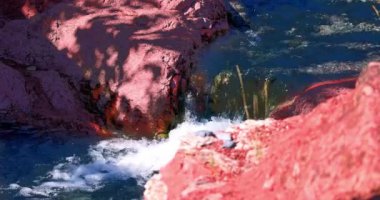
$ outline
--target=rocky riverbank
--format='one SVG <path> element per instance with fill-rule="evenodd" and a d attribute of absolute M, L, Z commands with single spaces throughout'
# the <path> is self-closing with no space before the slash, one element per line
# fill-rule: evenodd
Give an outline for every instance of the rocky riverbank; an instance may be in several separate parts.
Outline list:
<path fill-rule="evenodd" d="M 187 90 L 189 78 L 194 66 L 194 56 L 197 50 L 216 36 L 226 31 L 228 27 L 225 6 L 222 0 L 146 1 L 112 1 L 94 0 L 88 1 L 78 0 L 74 1 L 54 0 L 49 1 L 29 0 L 20 0 L 16 1 L 5 1 L 0 6 L 0 73 L 2 78 L 0 86 L 0 120 L 28 124 L 37 126 L 79 130 L 97 130 L 105 134 L 109 128 L 142 135 L 164 132 L 170 127 L 176 115 L 180 113 L 180 96 Z"/>
<path fill-rule="evenodd" d="M 358 78 L 354 89 L 350 89 L 352 80 L 337 81 L 315 85 L 307 90 L 304 94 L 297 97 L 304 105 L 308 105 L 305 112 L 300 112 L 300 107 L 285 106 L 287 112 L 294 108 L 298 114 L 292 117 L 277 120 L 269 119 L 262 121 L 249 120 L 239 125 L 229 128 L 223 132 L 203 134 L 196 133 L 183 140 L 181 146 L 174 159 L 149 181 L 146 185 L 145 198 L 150 199 L 278 199 L 375 199 L 379 197 L 380 177 L 380 161 L 379 157 L 380 147 L 380 110 L 379 106 L 380 92 L 380 63 L 370 63 Z M 313 109 L 309 109 L 313 104 L 304 103 L 322 97 L 326 98 Z M 330 89 L 336 91 L 332 96 L 320 94 L 327 90 L 329 84 Z M 320 91 L 312 94 L 311 90 Z"/>

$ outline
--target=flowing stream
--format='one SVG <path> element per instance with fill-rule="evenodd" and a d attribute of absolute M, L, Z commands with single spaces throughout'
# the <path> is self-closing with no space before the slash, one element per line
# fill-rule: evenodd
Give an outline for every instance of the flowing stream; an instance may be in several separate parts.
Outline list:
<path fill-rule="evenodd" d="M 222 115 L 228 117 L 243 115 L 243 107 L 239 81 L 237 76 L 236 65 L 240 65 L 243 77 L 247 102 L 250 112 L 253 108 L 253 95 L 257 95 L 259 99 L 259 118 L 264 118 L 262 95 L 265 80 L 269 82 L 268 90 L 269 106 L 269 111 L 280 103 L 303 91 L 307 86 L 322 81 L 357 76 L 368 61 L 380 59 L 380 17 L 377 17 L 371 6 L 376 5 L 374 1 L 334 0 L 260 0 L 251 1 L 246 0 L 246 11 L 250 17 L 251 27 L 245 26 L 241 23 L 237 23 L 238 27 L 229 32 L 226 36 L 218 38 L 200 54 L 198 63 L 200 72 L 199 73 L 207 77 L 208 85 L 206 89 L 207 101 L 205 116 Z"/>
<path fill-rule="evenodd" d="M 0 199 L 50 198 L 59 199 L 141 199 L 146 181 L 154 172 L 158 170 L 173 158 L 179 146 L 180 138 L 187 134 L 202 130 L 221 131 L 233 124 L 239 122 L 215 117 L 210 120 L 196 121 L 188 117 L 184 122 L 171 131 L 169 139 L 162 141 L 148 140 L 144 139 L 138 140 L 129 139 L 121 134 L 117 138 L 105 139 L 83 135 L 76 135 L 65 133 L 36 130 L 29 127 L 21 127 L 8 124 L 1 124 L 2 134 L 0 141 L 0 163 Z"/>
<path fill-rule="evenodd" d="M 0 199 L 142 199 L 144 184 L 150 176 L 171 160 L 179 145 L 180 138 L 185 135 L 200 130 L 220 131 L 239 121 L 243 114 L 240 87 L 236 73 L 236 65 L 240 65 L 248 99 L 249 109 L 252 109 L 252 99 L 255 94 L 261 97 L 264 82 L 269 80 L 269 109 L 273 109 L 279 103 L 300 92 L 310 84 L 325 80 L 356 76 L 369 60 L 378 60 L 380 56 L 380 19 L 371 8 L 375 1 L 334 0 L 245 0 L 246 10 L 253 25 L 249 27 L 239 23 L 227 34 L 219 38 L 199 53 L 198 72 L 205 80 L 205 84 L 200 86 L 204 90 L 205 106 L 192 117 L 188 112 L 184 121 L 171 131 L 169 139 L 160 141 L 144 140 L 132 140 L 120 133 L 116 138 L 108 139 L 92 136 L 35 129 L 15 124 L 0 123 Z M 265 118 L 265 113 L 258 117 Z"/>

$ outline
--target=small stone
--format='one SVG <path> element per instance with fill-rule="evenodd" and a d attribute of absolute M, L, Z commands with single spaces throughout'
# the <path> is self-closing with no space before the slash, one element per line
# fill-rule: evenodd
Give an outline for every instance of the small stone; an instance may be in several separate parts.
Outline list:
<path fill-rule="evenodd" d="M 194 133 L 196 136 L 205 137 L 216 137 L 216 135 L 211 131 L 203 130 L 199 130 L 201 131 L 198 131 Z"/>
<path fill-rule="evenodd" d="M 223 144 L 223 148 L 229 148 L 230 149 L 235 147 L 236 146 L 236 142 L 235 142 L 231 140 L 224 140 Z"/>

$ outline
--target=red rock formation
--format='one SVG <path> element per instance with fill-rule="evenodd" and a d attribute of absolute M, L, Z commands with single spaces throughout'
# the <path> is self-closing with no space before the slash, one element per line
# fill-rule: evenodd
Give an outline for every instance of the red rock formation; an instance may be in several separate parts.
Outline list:
<path fill-rule="evenodd" d="M 232 149 L 223 149 L 220 141 L 212 137 L 189 136 L 182 144 L 174 159 L 147 183 L 145 195 L 146 199 L 260 199 L 366 199 L 375 198 L 380 195 L 380 112 L 380 63 L 370 63 L 360 76 L 356 84 L 356 88 L 345 92 L 322 103 L 308 113 L 281 120 L 247 121 L 226 131 L 231 134 L 237 145 Z"/>
<path fill-rule="evenodd" d="M 90 130 L 89 122 L 95 122 L 95 119 L 84 109 L 82 104 L 77 97 L 76 90 L 65 77 L 61 76 L 58 72 L 52 70 L 44 71 L 38 71 L 31 67 L 26 67 L 13 62 L 7 61 L 7 65 L 0 62 L 0 121 L 25 123 L 41 127 L 58 129 L 86 131 Z"/>
<path fill-rule="evenodd" d="M 310 112 L 314 108 L 321 103 L 324 102 L 330 98 L 334 97 L 345 92 L 349 91 L 354 88 L 357 78 L 348 78 L 344 79 L 328 81 L 317 83 L 311 86 L 304 90 L 301 94 L 296 96 L 291 100 L 284 103 L 280 105 L 274 110 L 270 113 L 270 117 L 276 119 L 282 119 L 293 116 L 301 114 L 306 114 Z"/>
<path fill-rule="evenodd" d="M 71 90 L 84 103 L 78 104 L 74 108 L 78 107 L 85 112 L 89 111 L 83 104 L 91 104 L 92 112 L 104 114 L 103 118 L 109 126 L 119 128 L 131 133 L 150 134 L 166 130 L 178 112 L 179 97 L 186 88 L 193 65 L 193 57 L 196 50 L 219 33 L 226 31 L 228 28 L 223 0 L 186 0 L 182 1 L 158 0 L 141 1 L 133 0 L 118 0 L 114 1 L 94 0 L 79 0 L 71 1 L 49 0 L 20 0 L 18 5 L 12 7 L 10 1 L 0 6 L 4 10 L 11 9 L 22 12 L 28 20 L 8 20 L 0 32 L 0 58 L 14 61 L 24 66 L 36 68 L 37 73 L 44 71 L 60 76 L 64 76 L 66 81 L 73 83 L 75 89 L 69 88 L 64 88 L 56 93 L 63 93 Z M 85 94 L 79 91 L 81 84 L 86 80 L 91 90 Z M 31 114 L 41 114 L 32 109 Z M 48 101 L 55 101 L 47 95 Z M 56 84 L 51 80 L 47 85 Z M 10 110 L 8 106 L 3 110 Z"/>

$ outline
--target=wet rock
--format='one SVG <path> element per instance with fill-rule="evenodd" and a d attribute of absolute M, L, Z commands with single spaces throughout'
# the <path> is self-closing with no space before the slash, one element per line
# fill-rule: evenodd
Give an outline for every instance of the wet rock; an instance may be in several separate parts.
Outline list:
<path fill-rule="evenodd" d="M 223 143 L 223 148 L 227 148 L 230 149 L 235 147 L 236 145 L 236 143 L 234 141 L 230 140 L 224 140 Z"/>
<path fill-rule="evenodd" d="M 185 150 L 180 148 L 175 157 L 169 164 L 160 170 L 159 183 L 154 183 L 157 179 L 148 182 L 149 189 L 145 193 L 145 199 L 163 198 L 170 199 L 198 199 L 215 194 L 215 198 L 232 199 L 370 199 L 379 196 L 380 179 L 380 63 L 370 63 L 357 80 L 355 89 L 349 89 L 319 104 L 307 113 L 280 120 L 269 119 L 264 121 L 249 120 L 226 130 L 237 143 L 236 148 L 225 150 L 217 141 L 205 146 L 190 147 Z M 165 191 L 159 188 L 163 185 L 169 190 Z"/>
<path fill-rule="evenodd" d="M 181 144 L 180 148 L 187 152 L 193 152 L 193 148 L 197 148 L 210 145 L 218 141 L 218 139 L 214 137 L 201 137 L 191 134 L 190 134 L 185 137 L 184 137 L 182 141 L 182 146 Z"/>
<path fill-rule="evenodd" d="M 216 135 L 211 131 L 203 130 L 199 130 L 201 131 L 198 131 L 194 133 L 196 136 L 205 137 L 216 137 Z"/>

